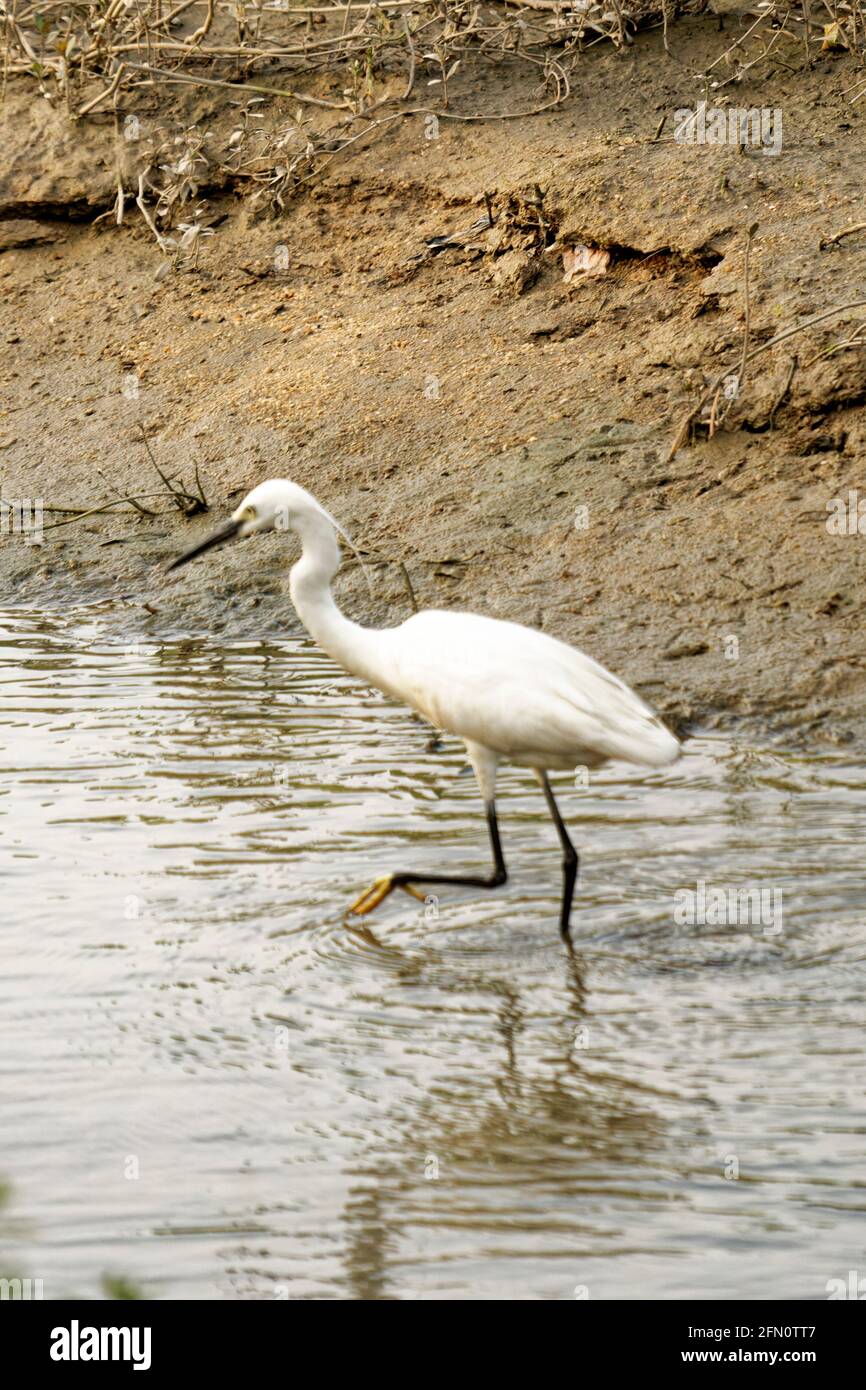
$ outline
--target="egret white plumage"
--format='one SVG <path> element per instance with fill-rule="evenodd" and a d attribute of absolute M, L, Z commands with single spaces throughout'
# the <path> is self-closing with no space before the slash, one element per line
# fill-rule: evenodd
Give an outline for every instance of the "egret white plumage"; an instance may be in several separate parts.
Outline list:
<path fill-rule="evenodd" d="M 173 570 L 220 543 L 274 529 L 295 532 L 303 549 L 290 574 L 290 594 L 299 618 L 318 645 L 349 672 L 419 712 L 436 728 L 462 738 L 484 802 L 494 861 L 491 875 L 455 875 L 419 870 L 395 871 L 380 878 L 353 903 L 350 912 L 366 915 L 397 886 L 423 900 L 415 884 L 449 884 L 494 889 L 507 879 L 496 814 L 495 793 L 498 765 L 504 761 L 533 770 L 540 784 L 563 849 L 563 887 L 560 916 L 560 933 L 569 940 L 571 908 L 579 861 L 547 779 L 549 771 L 596 768 L 613 759 L 657 768 L 676 761 L 681 746 L 656 715 L 625 684 L 590 657 L 549 635 L 514 623 L 460 611 L 424 609 L 393 629 L 366 628 L 348 619 L 335 604 L 330 585 L 341 564 L 337 533 L 352 543 L 340 526 L 307 490 L 289 480 L 273 479 L 260 484 L 245 497 L 228 522 L 168 565 Z"/>

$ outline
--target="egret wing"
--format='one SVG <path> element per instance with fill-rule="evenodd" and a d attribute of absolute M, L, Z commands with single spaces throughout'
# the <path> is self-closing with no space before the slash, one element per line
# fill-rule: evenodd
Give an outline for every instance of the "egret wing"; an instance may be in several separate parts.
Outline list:
<path fill-rule="evenodd" d="M 534 753 L 567 763 L 615 758 L 659 766 L 676 759 L 680 745 L 650 709 L 624 683 L 582 652 L 544 633 L 512 623 L 461 612 L 427 610 L 391 632 L 392 689 L 437 726 L 516 759 Z"/>

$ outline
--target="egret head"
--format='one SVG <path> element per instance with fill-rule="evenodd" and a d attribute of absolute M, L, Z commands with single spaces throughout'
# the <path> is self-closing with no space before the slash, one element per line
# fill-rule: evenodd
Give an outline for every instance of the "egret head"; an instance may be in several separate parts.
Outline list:
<path fill-rule="evenodd" d="M 167 568 L 172 571 L 208 550 L 234 539 L 242 539 L 258 533 L 274 530 L 282 532 L 293 531 L 304 542 L 326 535 L 332 538 L 335 531 L 343 537 L 357 556 L 352 540 L 339 524 L 306 489 L 286 479 L 270 479 L 260 484 L 246 495 L 227 522 L 170 563 Z"/>

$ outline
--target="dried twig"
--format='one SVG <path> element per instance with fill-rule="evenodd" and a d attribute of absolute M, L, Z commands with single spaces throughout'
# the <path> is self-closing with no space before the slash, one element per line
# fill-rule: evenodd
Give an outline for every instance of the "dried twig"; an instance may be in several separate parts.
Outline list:
<path fill-rule="evenodd" d="M 209 509 L 202 490 L 196 466 L 196 479 L 199 490 L 199 496 L 192 495 L 183 488 L 178 488 L 167 476 L 159 466 L 150 446 L 144 427 L 139 422 L 139 430 L 146 450 L 152 464 L 178 509 L 188 518 Z"/>
<path fill-rule="evenodd" d="M 403 100 L 408 100 L 413 90 L 415 78 L 416 60 L 415 48 L 412 36 L 410 24 L 407 16 L 404 14 L 401 16 L 410 57 L 409 70 L 406 87 L 403 96 Z"/>
<path fill-rule="evenodd" d="M 798 359 L 795 354 L 791 360 L 789 370 L 784 384 L 771 409 L 768 416 L 768 423 L 771 430 L 775 428 L 775 417 L 788 395 L 796 372 L 798 367 Z"/>
<path fill-rule="evenodd" d="M 114 96 L 121 82 L 125 69 L 125 64 L 121 62 L 118 65 L 111 83 L 106 89 L 80 107 L 77 116 L 82 117 L 90 112 L 103 101 Z"/>
<path fill-rule="evenodd" d="M 117 498 L 101 505 L 78 512 L 65 520 L 51 523 L 43 527 L 44 530 L 53 529 L 73 524 L 88 517 L 106 512 L 123 503 L 132 503 L 154 496 L 159 496 L 164 494 L 140 494 L 136 497 L 132 495 Z M 58 508 L 48 508 L 45 510 L 54 511 L 62 510 Z"/>
<path fill-rule="evenodd" d="M 837 233 L 829 237 L 820 239 L 818 243 L 818 250 L 821 251 L 836 244 L 842 239 L 859 231 L 866 230 L 866 223 L 860 223 L 851 225 L 843 229 Z"/>
<path fill-rule="evenodd" d="M 415 592 L 406 564 L 402 560 L 398 562 L 412 609 L 413 613 L 418 613 L 419 608 Z"/>
<path fill-rule="evenodd" d="M 866 305 L 866 299 L 858 299 L 825 311 L 807 320 L 801 324 L 790 327 L 748 353 L 743 366 L 758 356 L 790 338 L 838 315 Z M 730 367 L 725 367 L 711 382 L 696 405 L 682 420 L 666 457 L 668 463 L 688 439 L 692 425 L 700 412 L 717 391 L 731 371 Z"/>
<path fill-rule="evenodd" d="M 170 83 L 183 83 L 198 86 L 211 86 L 231 90 L 241 94 L 249 92 L 275 97 L 286 97 L 302 103 L 324 108 L 339 110 L 351 109 L 349 101 L 334 102 L 319 98 L 293 90 L 266 86 L 247 82 L 243 83 L 233 82 L 173 71 L 146 64 L 137 64 L 127 60 L 126 67 Z"/>
<path fill-rule="evenodd" d="M 862 335 L 866 329 L 866 324 L 859 320 L 849 337 L 823 348 L 803 364 L 804 370 L 822 358 L 831 356 L 848 348 L 863 346 L 866 341 Z"/>
<path fill-rule="evenodd" d="M 157 514 L 154 511 L 141 505 L 137 499 L 130 497 L 128 500 L 132 502 L 133 507 L 142 515 L 151 518 Z M 100 468 L 96 466 L 96 471 L 109 489 L 119 499 L 121 495 L 115 487 L 110 482 Z"/>
<path fill-rule="evenodd" d="M 206 0 L 207 6 L 206 14 L 202 24 L 194 33 L 187 38 L 186 43 L 191 47 L 197 45 L 209 33 L 214 16 L 214 0 Z"/>

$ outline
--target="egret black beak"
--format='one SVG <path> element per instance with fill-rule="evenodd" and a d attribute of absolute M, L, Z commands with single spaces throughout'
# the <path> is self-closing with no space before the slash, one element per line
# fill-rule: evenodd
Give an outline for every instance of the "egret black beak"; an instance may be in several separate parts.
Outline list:
<path fill-rule="evenodd" d="M 241 521 L 232 519 L 178 557 L 166 567 L 166 571 L 171 571 L 184 565 L 204 552 L 229 540 L 237 534 L 241 526 Z"/>

